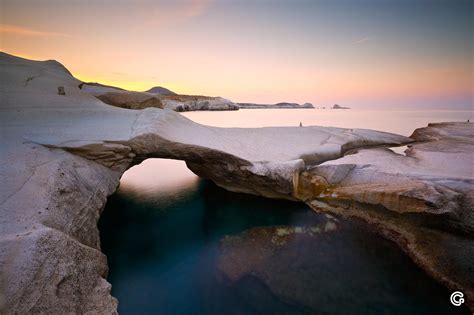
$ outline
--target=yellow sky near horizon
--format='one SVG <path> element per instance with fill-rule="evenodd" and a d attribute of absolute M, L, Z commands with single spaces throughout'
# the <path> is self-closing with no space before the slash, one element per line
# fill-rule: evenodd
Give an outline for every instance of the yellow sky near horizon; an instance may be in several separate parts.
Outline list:
<path fill-rule="evenodd" d="M 0 49 L 8 53 L 36 60 L 56 59 L 63 64 L 80 80 L 101 83 L 139 91 L 159 85 L 182 94 L 221 96 L 240 102 L 273 103 L 283 101 L 304 103 L 309 102 L 322 106 L 335 103 L 368 105 L 387 104 L 400 102 L 433 104 L 441 106 L 472 106 L 474 79 L 472 61 L 473 43 L 466 25 L 472 15 L 466 14 L 461 5 L 443 8 L 429 7 L 419 2 L 395 4 L 389 8 L 364 1 L 357 7 L 346 4 L 308 3 L 303 1 L 259 2 L 181 0 L 175 1 L 122 0 L 97 2 L 86 6 L 77 1 L 66 3 L 54 1 L 4 0 L 0 17 Z"/>

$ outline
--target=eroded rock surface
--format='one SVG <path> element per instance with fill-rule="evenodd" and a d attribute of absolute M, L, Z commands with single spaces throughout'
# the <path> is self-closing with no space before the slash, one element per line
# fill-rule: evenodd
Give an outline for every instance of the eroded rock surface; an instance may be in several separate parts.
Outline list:
<path fill-rule="evenodd" d="M 252 129 L 210 127 L 197 124 L 172 111 L 153 108 L 138 111 L 108 106 L 80 87 L 80 83 L 60 64 L 54 61 L 38 62 L 0 53 L 1 139 L 2 143 L 0 173 L 0 313 L 116 313 L 117 302 L 110 294 L 110 286 L 105 280 L 107 272 L 106 258 L 100 251 L 97 222 L 107 197 L 117 188 L 121 174 L 129 167 L 149 157 L 159 157 L 185 160 L 192 170 L 228 189 L 279 198 L 295 199 L 294 189 L 295 177 L 310 165 L 341 157 L 344 153 L 356 148 L 373 145 L 399 145 L 412 141 L 405 137 L 371 130 L 315 127 L 256 128 Z M 64 86 L 67 95 L 57 95 L 57 86 Z"/>
<path fill-rule="evenodd" d="M 326 162 L 304 171 L 300 175 L 295 194 L 317 211 L 325 211 L 345 217 L 360 218 L 372 224 L 385 236 L 393 240 L 424 269 L 430 274 L 453 290 L 461 290 L 466 294 L 469 305 L 473 309 L 474 285 L 474 139 L 474 123 L 437 123 L 416 130 L 411 137 L 419 142 L 410 145 L 403 156 L 385 148 L 363 149 L 336 160 Z"/>

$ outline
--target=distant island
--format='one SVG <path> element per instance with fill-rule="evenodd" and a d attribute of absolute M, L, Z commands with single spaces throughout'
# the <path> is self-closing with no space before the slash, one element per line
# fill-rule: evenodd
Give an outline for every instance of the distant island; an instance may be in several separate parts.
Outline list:
<path fill-rule="evenodd" d="M 244 103 L 237 103 L 240 109 L 293 109 L 304 109 L 313 108 L 314 110 L 314 106 L 310 103 L 305 103 L 301 105 L 296 103 L 280 102 L 281 103 L 271 104 L 266 104 Z"/>
<path fill-rule="evenodd" d="M 333 109 L 350 109 L 349 107 L 339 106 L 341 105 L 335 104 L 330 108 Z"/>

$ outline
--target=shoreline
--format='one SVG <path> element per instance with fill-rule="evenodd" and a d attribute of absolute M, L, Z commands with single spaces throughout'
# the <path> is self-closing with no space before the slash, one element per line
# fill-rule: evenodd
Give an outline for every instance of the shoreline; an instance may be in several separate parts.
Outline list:
<path fill-rule="evenodd" d="M 215 128 L 195 123 L 175 112 L 160 109 L 128 110 L 108 106 L 79 89 L 77 82 L 58 62 L 36 62 L 10 56 L 2 56 L 2 93 L 6 100 L 2 107 L 2 130 L 5 136 L 5 147 L 0 173 L 2 177 L 1 198 L 2 222 L 0 260 L 2 265 L 0 310 L 19 312 L 87 312 L 116 313 L 117 302 L 110 294 L 110 284 L 106 282 L 107 269 L 106 256 L 101 252 L 97 222 L 109 196 L 117 189 L 121 175 L 131 166 L 151 157 L 182 159 L 193 172 L 231 191 L 250 193 L 272 198 L 307 201 L 313 209 L 343 213 L 354 210 L 353 217 L 369 216 L 378 227 L 394 219 L 417 237 L 428 228 L 439 234 L 448 243 L 430 248 L 424 255 L 437 250 L 446 250 L 446 259 L 454 259 L 449 250 L 449 236 L 454 235 L 466 242 L 467 250 L 472 248 L 473 240 L 469 236 L 474 226 L 467 209 L 460 208 L 458 197 L 474 203 L 474 197 L 467 193 L 474 183 L 472 175 L 459 173 L 465 160 L 458 160 L 441 174 L 428 163 L 442 163 L 430 154 L 434 149 L 451 157 L 450 147 L 456 152 L 462 150 L 469 157 L 474 147 L 474 124 L 455 123 L 435 124 L 417 130 L 414 135 L 416 143 L 410 138 L 373 130 L 318 127 Z M 444 276 L 436 279 L 447 284 L 446 279 L 456 277 L 449 285 L 464 290 L 469 308 L 474 309 L 473 292 L 469 270 L 461 270 L 456 274 L 442 269 Z M 372 171 L 400 184 L 391 189 L 389 185 L 381 196 L 377 186 L 367 185 L 367 164 L 374 165 Z M 383 207 L 385 212 L 380 216 L 351 208 L 354 201 Z M 411 155 L 395 157 L 380 147 L 411 144 Z M 399 172 L 399 176 L 380 171 L 387 160 Z M 394 230 L 386 236 L 403 243 L 411 236 L 396 234 Z M 438 265 L 422 263 L 423 270 L 432 271 Z M 340 182 L 354 171 L 354 182 Z M 57 86 L 65 86 L 66 95 L 57 95 Z M 320 194 L 339 188 L 335 197 Z M 443 180 L 455 181 L 456 185 L 446 188 Z M 412 168 L 401 168 L 408 161 L 415 161 Z M 361 154 L 343 155 L 351 150 L 361 150 Z M 453 232 L 458 228 L 466 232 L 466 236 Z M 33 76 L 28 85 L 24 86 L 24 78 Z M 407 243 L 416 253 L 416 242 Z M 465 255 L 471 261 L 474 256 L 468 250 Z M 386 156 L 385 162 L 373 156 Z M 308 168 L 313 163 L 317 168 Z"/>

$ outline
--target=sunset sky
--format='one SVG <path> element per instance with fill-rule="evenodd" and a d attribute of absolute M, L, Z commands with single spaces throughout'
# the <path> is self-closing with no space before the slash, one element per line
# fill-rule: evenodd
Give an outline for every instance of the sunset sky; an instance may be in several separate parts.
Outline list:
<path fill-rule="evenodd" d="M 400 107 L 473 108 L 474 64 L 474 1 L 442 0 L 303 1 L 197 0 L 171 1 L 133 0 L 71 1 L 49 0 L 0 0 L 0 49 L 8 53 L 37 60 L 56 59 L 66 66 L 78 79 L 114 85 L 133 90 L 145 90 L 153 86 L 161 85 L 179 93 L 221 96 L 240 102 L 272 103 L 281 101 L 310 102 L 317 106 L 327 106 L 336 103 L 353 107 L 391 108 Z"/>

